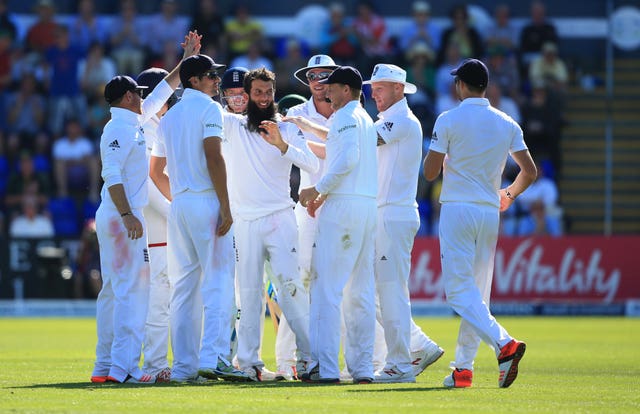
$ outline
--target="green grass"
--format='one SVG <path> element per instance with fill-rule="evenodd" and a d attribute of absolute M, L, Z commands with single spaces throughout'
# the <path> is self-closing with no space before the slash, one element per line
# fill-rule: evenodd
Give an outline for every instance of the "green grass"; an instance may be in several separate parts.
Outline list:
<path fill-rule="evenodd" d="M 512 318 L 502 317 L 501 321 L 511 334 L 528 343 L 527 353 L 520 366 L 520 376 L 509 389 L 498 389 L 497 384 L 498 371 L 494 355 L 486 345 L 482 344 L 476 360 L 473 388 L 450 390 L 442 388 L 442 378 L 449 373 L 448 365 L 453 356 L 458 320 L 454 318 L 421 318 L 416 321 L 446 350 L 444 357 L 418 377 L 416 384 L 317 386 L 295 382 L 250 384 L 216 383 L 212 385 L 95 385 L 88 382 L 93 364 L 95 340 L 95 321 L 91 319 L 0 319 L 0 412 L 146 412 L 203 412 L 352 413 L 477 412 L 640 412 L 640 319 L 621 318 Z M 264 341 L 264 358 L 269 368 L 274 368 L 273 331 L 267 320 Z"/>

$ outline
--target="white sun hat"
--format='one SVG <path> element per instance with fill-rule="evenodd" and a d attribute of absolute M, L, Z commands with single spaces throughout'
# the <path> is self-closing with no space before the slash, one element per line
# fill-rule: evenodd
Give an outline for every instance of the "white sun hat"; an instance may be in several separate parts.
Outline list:
<path fill-rule="evenodd" d="M 371 84 L 375 82 L 384 82 L 382 81 L 401 83 L 404 85 L 404 94 L 414 94 L 417 90 L 417 86 L 406 81 L 406 71 L 396 65 L 388 64 L 377 64 L 374 68 L 371 79 L 363 82 L 363 84 Z"/>
<path fill-rule="evenodd" d="M 321 55 L 315 55 L 310 58 L 307 66 L 297 70 L 294 75 L 299 81 L 308 86 L 308 81 L 306 77 L 307 72 L 311 69 L 318 68 L 324 68 L 328 69 L 333 70 L 339 67 L 339 65 L 336 65 L 332 58 L 327 55 L 319 54 Z"/>

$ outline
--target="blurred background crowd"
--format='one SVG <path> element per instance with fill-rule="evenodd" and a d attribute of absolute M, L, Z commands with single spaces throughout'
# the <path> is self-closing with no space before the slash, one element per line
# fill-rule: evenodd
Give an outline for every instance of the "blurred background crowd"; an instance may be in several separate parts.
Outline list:
<path fill-rule="evenodd" d="M 121 0 L 112 14 L 98 14 L 95 0 L 67 2 L 33 1 L 32 14 L 20 22 L 13 16 L 6 0 L 0 0 L 0 179 L 0 232 L 11 237 L 80 237 L 85 222 L 93 217 L 98 204 L 101 183 L 98 144 L 103 126 L 111 114 L 102 94 L 105 83 L 116 74 L 136 75 L 149 66 L 172 69 L 181 56 L 180 42 L 190 28 L 204 35 L 202 52 L 229 66 L 266 67 L 277 73 L 277 99 L 292 92 L 307 96 L 308 90 L 292 76 L 315 53 L 328 53 L 339 64 L 356 66 L 367 79 L 376 62 L 394 63 L 408 70 L 408 80 L 418 86 L 419 92 L 406 98 L 423 125 L 425 152 L 435 117 L 458 103 L 450 70 L 466 57 L 482 58 L 491 70 L 491 83 L 487 95 L 493 105 L 513 117 L 523 128 L 527 142 L 542 171 L 540 178 L 503 221 L 504 235 L 560 234 L 568 230 L 560 208 L 556 183 L 562 173 L 561 139 L 566 86 L 571 76 L 559 50 L 557 30 L 547 17 L 544 2 L 532 1 L 525 25 L 512 25 L 509 4 L 498 4 L 486 13 L 493 18 L 480 29 L 474 26 L 470 8 L 462 3 L 451 6 L 444 25 L 433 22 L 430 2 L 420 0 L 406 3 L 406 25 L 393 36 L 371 2 L 361 0 L 348 9 L 340 2 L 319 6 L 323 19 L 315 44 L 305 40 L 306 34 L 274 38 L 266 35 L 264 26 L 255 18 L 249 5 L 237 2 L 223 10 L 215 0 L 198 0 L 188 14 L 181 10 L 182 1 L 164 0 L 147 5 L 144 14 L 135 0 Z M 423 223 L 419 235 L 437 235 L 439 184 L 429 185 L 422 179 L 416 192 Z M 369 98 L 366 107 L 375 118 L 375 104 Z M 504 174 L 516 174 L 509 163 Z M 59 14 L 59 6 L 66 6 L 65 15 Z"/>

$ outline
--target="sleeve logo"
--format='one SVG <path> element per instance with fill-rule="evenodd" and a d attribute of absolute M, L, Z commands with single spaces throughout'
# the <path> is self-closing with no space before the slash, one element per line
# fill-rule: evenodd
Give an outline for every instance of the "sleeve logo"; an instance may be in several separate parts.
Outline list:
<path fill-rule="evenodd" d="M 120 146 L 117 139 L 108 144 L 108 148 L 110 148 L 114 150 L 116 149 L 120 149 Z"/>
<path fill-rule="evenodd" d="M 383 126 L 383 130 L 387 130 L 385 131 L 391 132 L 393 126 L 393 122 L 384 122 Z"/>

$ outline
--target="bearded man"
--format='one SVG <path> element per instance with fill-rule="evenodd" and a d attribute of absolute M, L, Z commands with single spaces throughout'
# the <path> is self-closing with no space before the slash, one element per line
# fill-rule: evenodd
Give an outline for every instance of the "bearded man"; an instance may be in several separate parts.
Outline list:
<path fill-rule="evenodd" d="M 235 182 L 230 190 L 236 250 L 236 270 L 237 302 L 242 310 L 238 328 L 238 342 L 237 359 L 239 367 L 255 381 L 273 379 L 273 374 L 266 369 L 260 357 L 264 288 L 263 272 L 265 260 L 269 260 L 274 276 L 272 282 L 277 292 L 279 304 L 296 337 L 298 374 L 304 373 L 310 357 L 308 329 L 309 317 L 308 294 L 301 280 L 298 269 L 298 236 L 289 183 L 290 172 L 293 164 L 313 174 L 319 167 L 319 162 L 308 146 L 304 136 L 294 124 L 281 122 L 274 102 L 275 90 L 275 74 L 263 67 L 248 72 L 244 78 L 244 88 L 249 97 L 246 115 L 225 113 L 224 129 L 227 145 L 225 153 L 229 158 L 230 174 Z"/>

